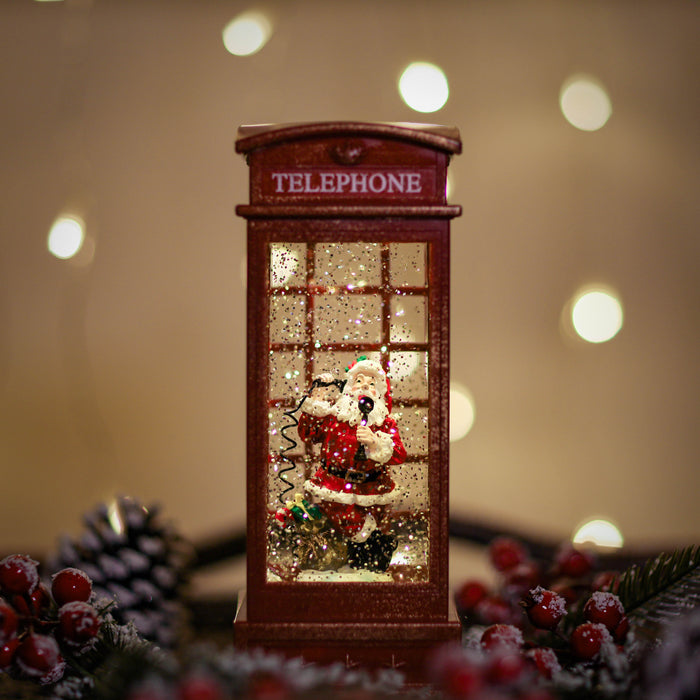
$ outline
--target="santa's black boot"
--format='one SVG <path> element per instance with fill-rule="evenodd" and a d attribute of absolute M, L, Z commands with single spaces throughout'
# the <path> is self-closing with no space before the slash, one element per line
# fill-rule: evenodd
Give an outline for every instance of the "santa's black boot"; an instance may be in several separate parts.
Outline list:
<path fill-rule="evenodd" d="M 348 542 L 348 564 L 353 568 L 358 569 L 362 568 L 377 572 L 385 572 L 388 568 L 397 545 L 397 537 L 383 533 L 375 529 L 365 542 Z"/>

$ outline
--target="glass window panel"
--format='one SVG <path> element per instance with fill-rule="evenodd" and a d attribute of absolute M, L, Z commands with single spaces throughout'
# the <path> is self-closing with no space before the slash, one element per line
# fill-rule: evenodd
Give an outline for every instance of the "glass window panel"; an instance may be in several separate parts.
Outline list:
<path fill-rule="evenodd" d="M 305 390 L 304 384 L 305 380 L 305 359 L 302 351 L 289 352 L 279 351 L 270 354 L 270 374 L 269 379 L 270 383 L 269 390 L 270 398 L 276 400 L 285 399 L 298 401 Z"/>
<path fill-rule="evenodd" d="M 346 378 L 346 369 L 356 360 L 359 353 L 346 351 L 330 352 L 324 352 L 318 351 L 314 354 L 313 363 L 313 376 L 323 373 L 330 373 L 334 378 L 344 382 Z M 379 361 L 378 353 L 364 353 L 372 359 Z"/>
<path fill-rule="evenodd" d="M 394 506 L 395 510 L 414 514 L 429 509 L 428 486 L 428 468 L 426 463 L 411 462 L 393 468 L 393 477 L 396 484 L 397 496 Z"/>
<path fill-rule="evenodd" d="M 401 351 L 391 351 L 389 363 L 393 395 L 395 399 L 428 399 L 428 375 L 427 352 Z"/>
<path fill-rule="evenodd" d="M 378 286 L 381 282 L 381 244 L 369 242 L 359 242 L 355 243 L 320 243 L 316 245 L 315 256 L 315 276 L 317 284 L 328 287 L 341 288 L 355 288 L 367 286 Z"/>
<path fill-rule="evenodd" d="M 410 407 L 399 409 L 395 409 L 393 415 L 400 427 L 403 442 L 407 452 L 416 455 L 426 455 L 428 451 L 428 412 L 427 408 L 420 407 L 416 408 Z"/>
<path fill-rule="evenodd" d="M 270 243 L 270 286 L 274 288 L 282 287 L 303 286 L 306 282 L 306 245 L 302 243 L 284 242 Z"/>
<path fill-rule="evenodd" d="M 307 302 L 305 296 L 301 294 L 271 295 L 269 302 L 269 324 L 270 342 L 275 343 L 295 343 L 302 342 L 306 337 L 306 318 Z"/>
<path fill-rule="evenodd" d="M 424 296 L 393 296 L 391 302 L 391 323 L 390 338 L 391 342 L 425 343 L 427 339 L 426 316 L 426 300 Z"/>
<path fill-rule="evenodd" d="M 392 568 L 394 580 L 398 582 L 402 581 L 419 582 L 429 580 L 428 572 L 429 554 L 429 511 L 410 511 L 397 513 L 392 525 L 392 531 L 397 538 L 397 548 L 392 559 Z"/>
<path fill-rule="evenodd" d="M 359 294 L 347 295 L 323 294 L 315 297 L 314 312 L 314 340 L 322 344 L 349 342 L 354 343 L 363 342 L 367 343 L 378 342 L 381 336 L 381 310 L 382 304 L 380 295 Z"/>
<path fill-rule="evenodd" d="M 425 287 L 427 283 L 426 277 L 427 263 L 427 245 L 423 243 L 391 243 L 390 248 L 390 281 L 393 286 L 404 286 Z"/>

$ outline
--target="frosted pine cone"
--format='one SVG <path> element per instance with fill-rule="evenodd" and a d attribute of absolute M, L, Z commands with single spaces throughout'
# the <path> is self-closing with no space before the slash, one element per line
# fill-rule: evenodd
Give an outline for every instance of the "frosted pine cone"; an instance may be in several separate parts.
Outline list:
<path fill-rule="evenodd" d="M 110 506 L 102 504 L 84 516 L 85 530 L 77 540 L 64 536 L 52 561 L 53 570 L 71 567 L 82 569 L 92 579 L 95 597 L 115 600 L 117 607 L 112 611 L 116 621 L 121 624 L 133 622 L 141 636 L 165 648 L 174 646 L 184 620 L 184 607 L 180 600 L 187 581 L 191 550 L 168 522 L 164 523 L 159 516 L 158 505 L 146 507 L 136 500 L 128 497 L 118 497 Z"/>

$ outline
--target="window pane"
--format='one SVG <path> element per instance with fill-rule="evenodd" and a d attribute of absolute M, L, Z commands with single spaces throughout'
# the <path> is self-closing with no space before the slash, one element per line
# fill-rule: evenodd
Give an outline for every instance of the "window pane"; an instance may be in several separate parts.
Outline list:
<path fill-rule="evenodd" d="M 382 327 L 381 322 L 381 298 L 377 295 L 345 295 L 323 294 L 315 297 L 314 314 L 314 340 L 322 344 L 350 342 L 376 343 L 380 340 Z"/>
<path fill-rule="evenodd" d="M 278 351 L 270 355 L 270 384 L 269 388 L 270 400 L 292 400 L 297 401 L 302 397 L 300 383 L 304 381 L 305 371 L 305 363 L 303 351 L 288 352 Z"/>
<path fill-rule="evenodd" d="M 270 287 L 299 286 L 305 284 L 306 278 L 306 245 L 302 243 L 272 243 L 270 253 Z"/>
<path fill-rule="evenodd" d="M 426 462 L 405 464 L 394 470 L 394 476 L 397 486 L 398 495 L 395 506 L 396 510 L 412 514 L 429 509 L 428 490 L 428 468 Z"/>
<path fill-rule="evenodd" d="M 425 343 L 427 339 L 426 314 L 425 296 L 394 296 L 391 302 L 391 325 L 390 342 L 419 343 Z"/>
<path fill-rule="evenodd" d="M 330 373 L 335 378 L 340 381 L 344 381 L 346 377 L 346 368 L 350 366 L 357 358 L 358 353 L 347 351 L 326 352 L 322 351 L 316 351 L 313 356 L 313 372 L 314 376 L 323 373 Z"/>
<path fill-rule="evenodd" d="M 323 286 L 337 288 L 354 288 L 368 286 L 378 286 L 381 282 L 381 245 L 376 243 L 354 243 L 329 243 L 317 244 L 316 249 L 315 274 L 316 283 Z"/>
<path fill-rule="evenodd" d="M 412 408 L 396 409 L 393 413 L 394 417 L 401 428 L 403 443 L 408 453 L 414 455 L 427 455 L 428 449 L 428 413 L 427 408 L 420 407 Z"/>
<path fill-rule="evenodd" d="M 270 298 L 269 329 L 271 343 L 297 343 L 303 341 L 306 337 L 306 318 L 307 300 L 302 294 L 290 294 L 288 295 L 275 295 Z"/>
<path fill-rule="evenodd" d="M 390 251 L 391 284 L 395 286 L 406 286 L 425 287 L 427 283 L 426 273 L 427 267 L 427 245 L 423 243 L 391 243 Z"/>
<path fill-rule="evenodd" d="M 392 567 L 395 581 L 404 581 L 417 582 L 429 580 L 428 570 L 429 558 L 429 524 L 428 511 L 409 511 L 398 513 L 392 525 L 392 530 L 397 537 L 398 545 L 392 561 Z"/>
<path fill-rule="evenodd" d="M 398 351 L 391 352 L 389 364 L 393 395 L 396 400 L 403 399 L 428 399 L 428 375 L 427 352 Z"/>

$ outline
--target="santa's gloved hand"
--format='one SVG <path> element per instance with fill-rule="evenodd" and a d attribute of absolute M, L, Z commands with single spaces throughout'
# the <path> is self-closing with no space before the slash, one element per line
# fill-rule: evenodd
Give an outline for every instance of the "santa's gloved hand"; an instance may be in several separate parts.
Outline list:
<path fill-rule="evenodd" d="M 311 415 L 318 417 L 324 417 L 330 413 L 332 405 L 338 394 L 338 387 L 334 383 L 333 376 L 329 373 L 324 373 L 317 376 L 314 380 L 308 397 L 302 405 L 302 411 Z"/>
<path fill-rule="evenodd" d="M 315 377 L 310 393 L 310 397 L 317 401 L 324 401 L 329 402 L 333 401 L 338 393 L 338 387 L 333 383 L 335 378 L 329 373 L 323 373 Z"/>
<path fill-rule="evenodd" d="M 370 449 L 375 448 L 378 444 L 377 438 L 372 430 L 367 425 L 358 425 L 356 434 L 358 441 L 366 447 Z"/>

